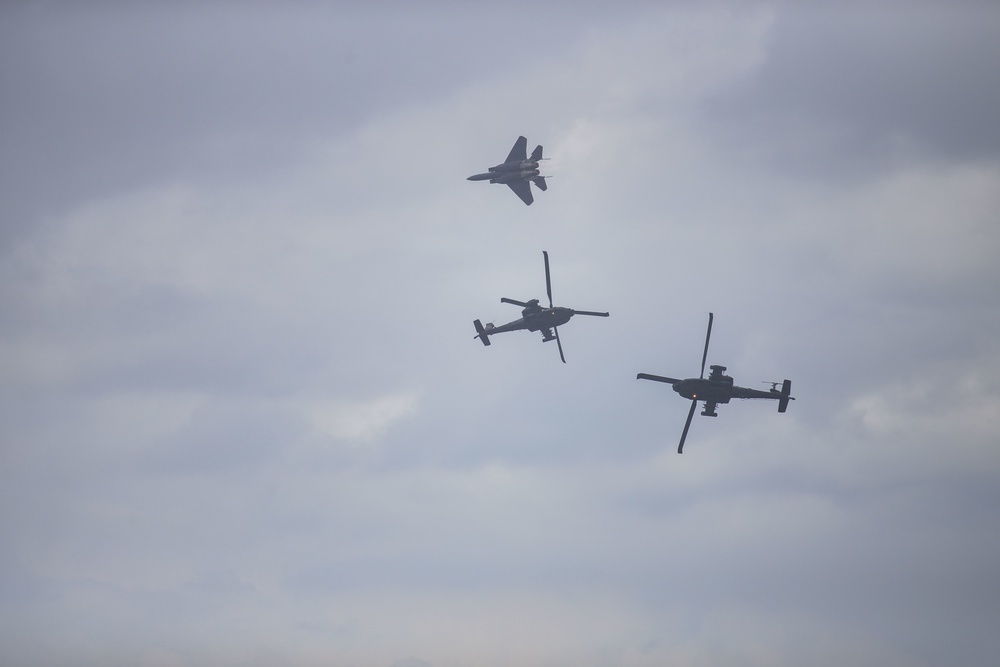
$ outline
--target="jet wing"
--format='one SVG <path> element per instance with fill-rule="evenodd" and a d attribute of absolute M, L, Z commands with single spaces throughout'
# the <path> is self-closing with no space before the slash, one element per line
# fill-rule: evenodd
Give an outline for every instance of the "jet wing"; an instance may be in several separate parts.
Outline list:
<path fill-rule="evenodd" d="M 516 141 L 505 161 L 505 163 L 516 162 L 522 162 L 526 160 L 527 156 L 526 150 L 527 140 L 525 136 L 520 136 Z"/>
<path fill-rule="evenodd" d="M 531 191 L 529 182 L 525 180 L 519 180 L 506 183 L 518 197 L 527 205 L 531 205 L 533 202 L 533 196 Z"/>

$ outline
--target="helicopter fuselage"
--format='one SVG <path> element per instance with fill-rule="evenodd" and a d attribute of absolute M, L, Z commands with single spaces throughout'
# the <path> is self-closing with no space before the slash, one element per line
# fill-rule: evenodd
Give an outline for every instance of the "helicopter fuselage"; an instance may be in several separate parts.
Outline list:
<path fill-rule="evenodd" d="M 518 330 L 539 331 L 545 331 L 564 324 L 570 320 L 574 313 L 573 309 L 562 307 L 542 308 L 541 306 L 527 306 L 522 311 L 522 317 L 509 323 L 489 328 L 489 335 Z"/>
<path fill-rule="evenodd" d="M 725 376 L 717 380 L 697 378 L 686 378 L 672 385 L 673 390 L 683 397 L 688 399 L 720 404 L 727 404 L 732 398 L 747 399 L 781 399 L 781 392 L 774 389 L 770 390 L 758 390 L 734 385 L 732 378 Z"/>

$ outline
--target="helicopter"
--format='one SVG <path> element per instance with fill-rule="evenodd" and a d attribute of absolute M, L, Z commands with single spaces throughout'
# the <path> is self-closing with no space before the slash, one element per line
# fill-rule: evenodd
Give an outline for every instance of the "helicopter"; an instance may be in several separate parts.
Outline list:
<path fill-rule="evenodd" d="M 549 301 L 549 308 L 541 307 L 537 298 L 524 302 L 504 297 L 500 302 L 516 305 L 522 307 L 522 318 L 499 326 L 489 323 L 484 326 L 478 318 L 474 322 L 477 336 L 486 347 L 491 344 L 489 337 L 496 334 L 518 330 L 541 331 L 543 343 L 556 340 L 562 362 L 566 363 L 557 327 L 566 323 L 575 315 L 582 315 L 608 317 L 610 312 L 585 311 L 553 306 L 548 253 L 543 250 L 547 294 Z"/>
<path fill-rule="evenodd" d="M 727 367 L 718 365 L 710 365 L 711 372 L 708 379 L 703 378 L 714 315 L 710 313 L 699 378 L 678 379 L 644 373 L 638 373 L 636 378 L 656 381 L 670 384 L 675 392 L 692 401 L 680 440 L 677 452 L 682 453 L 685 441 L 698 401 L 703 401 L 705 405 L 701 415 L 711 417 L 717 417 L 716 409 L 718 405 L 728 403 L 732 398 L 749 399 L 778 399 L 778 412 L 785 413 L 789 400 L 795 400 L 790 395 L 791 381 L 786 379 L 782 382 L 765 382 L 771 385 L 771 390 L 758 390 L 734 385 L 733 377 L 724 375 Z M 777 389 L 777 384 L 781 384 L 781 390 Z"/>

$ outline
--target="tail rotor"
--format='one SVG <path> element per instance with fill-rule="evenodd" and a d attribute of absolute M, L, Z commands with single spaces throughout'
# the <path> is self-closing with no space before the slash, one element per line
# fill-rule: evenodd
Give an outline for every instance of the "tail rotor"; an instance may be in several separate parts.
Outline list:
<path fill-rule="evenodd" d="M 791 381 L 787 379 L 782 383 L 778 407 L 778 413 L 784 413 L 788 406 L 788 402 L 791 400 L 796 400 L 790 394 Z"/>
<path fill-rule="evenodd" d="M 489 332 L 493 327 L 491 323 L 484 327 L 479 319 L 474 320 L 474 326 L 477 332 L 476 337 L 480 339 L 484 346 L 490 346 L 491 342 L 489 339 Z"/>

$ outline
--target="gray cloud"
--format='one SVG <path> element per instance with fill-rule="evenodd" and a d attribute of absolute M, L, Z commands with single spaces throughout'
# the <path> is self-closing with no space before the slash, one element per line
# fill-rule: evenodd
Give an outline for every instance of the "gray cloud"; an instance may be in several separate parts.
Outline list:
<path fill-rule="evenodd" d="M 45 664 L 716 664 L 982 664 L 995 654 L 997 436 L 1000 430 L 997 270 L 997 172 L 987 140 L 973 148 L 977 101 L 972 85 L 926 73 L 929 58 L 950 71 L 982 72 L 990 49 L 964 13 L 934 9 L 899 22 L 871 14 L 772 6 L 565 11 L 452 13 L 446 6 L 405 13 L 310 5 L 236 13 L 225 4 L 194 8 L 7 8 L 4 35 L 26 26 L 28 36 L 3 43 L 4 134 L 17 140 L 0 158 L 6 180 L 0 292 L 0 645 L 6 662 Z M 710 357 L 747 385 L 789 376 L 798 399 L 783 416 L 770 403 L 736 402 L 694 423 L 684 457 L 673 453 L 687 408 L 667 387 L 635 381 L 635 373 L 695 374 L 708 310 L 717 313 Z M 557 304 L 612 311 L 608 320 L 576 318 L 560 332 L 569 363 L 532 334 L 499 336 L 487 350 L 473 338 L 471 319 L 504 321 L 518 312 L 498 299 L 544 297 L 541 249 L 550 251 Z M 463 177 L 500 160 L 520 133 L 545 145 L 552 187 L 527 209 L 502 186 L 466 182 Z M 944 106 L 906 113 L 911 101 L 953 99 L 970 136 L 941 125 Z M 850 57 L 830 58 L 823 44 L 858 44 Z M 889 79 L 900 91 L 871 99 Z"/>
<path fill-rule="evenodd" d="M 781 7 L 770 32 L 767 58 L 752 78 L 706 101 L 703 109 L 719 123 L 721 141 L 739 158 L 765 162 L 769 167 L 829 179 L 865 179 L 917 159 L 995 162 L 1000 151 L 1000 142 L 993 111 L 1000 102 L 1000 92 L 989 66 L 1000 54 L 993 37 L 1000 15 L 989 3 L 968 2 L 946 7 L 931 3 L 908 5 L 886 2 L 866 6 L 824 7 L 814 3 Z"/>

